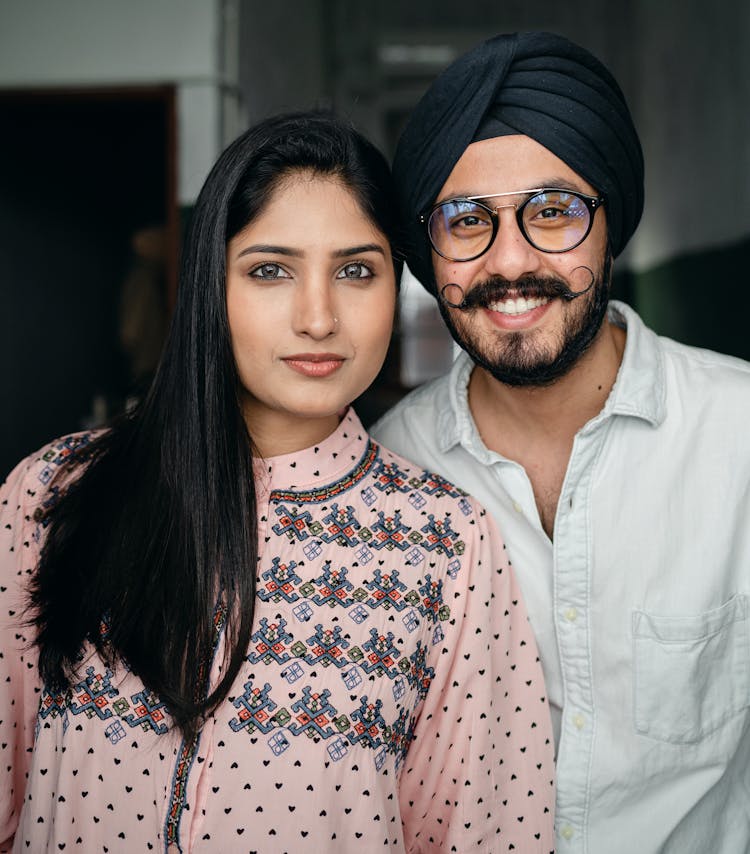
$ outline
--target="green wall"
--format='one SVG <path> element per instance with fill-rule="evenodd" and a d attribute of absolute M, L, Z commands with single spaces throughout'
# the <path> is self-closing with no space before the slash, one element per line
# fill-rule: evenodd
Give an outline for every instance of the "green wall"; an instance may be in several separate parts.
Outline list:
<path fill-rule="evenodd" d="M 660 333 L 685 343 L 726 353 L 750 360 L 750 296 L 748 266 L 750 255 L 750 237 L 738 243 L 705 251 L 687 254 L 659 265 L 645 272 L 616 275 L 613 280 L 613 295 L 627 301 L 637 309 L 647 324 Z"/>

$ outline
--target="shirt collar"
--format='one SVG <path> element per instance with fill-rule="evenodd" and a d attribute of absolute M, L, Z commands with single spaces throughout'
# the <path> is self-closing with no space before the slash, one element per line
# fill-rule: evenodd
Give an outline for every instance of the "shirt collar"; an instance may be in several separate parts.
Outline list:
<path fill-rule="evenodd" d="M 586 426 L 592 426 L 613 415 L 620 415 L 640 418 L 655 426 L 661 424 L 666 414 L 666 387 L 663 355 L 658 336 L 646 326 L 634 310 L 620 301 L 610 301 L 608 312 L 610 321 L 627 330 L 627 336 L 623 359 L 613 388 L 600 414 Z M 448 375 L 449 406 L 438 414 L 439 447 L 443 454 L 459 443 L 471 450 L 480 461 L 487 462 L 496 456 L 486 448 L 478 434 L 468 406 L 468 384 L 474 364 L 466 352 L 460 351 Z"/>

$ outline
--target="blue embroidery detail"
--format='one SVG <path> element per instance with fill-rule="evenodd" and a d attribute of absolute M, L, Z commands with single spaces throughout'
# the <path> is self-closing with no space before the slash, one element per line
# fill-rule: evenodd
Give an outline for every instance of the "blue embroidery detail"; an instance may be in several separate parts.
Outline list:
<path fill-rule="evenodd" d="M 383 511 L 378 511 L 378 520 L 372 527 L 374 537 L 369 543 L 376 551 L 385 548 L 391 551 L 395 549 L 403 551 L 409 548 L 409 542 L 406 538 L 411 529 L 402 523 L 400 510 L 396 510 L 393 516 L 386 517 Z"/>
<path fill-rule="evenodd" d="M 286 647 L 294 641 L 293 636 L 285 630 L 286 620 L 280 618 L 278 623 L 269 623 L 267 618 L 260 618 L 260 628 L 250 637 L 255 646 L 255 650 L 248 655 L 246 659 L 252 663 L 262 662 L 269 665 L 273 661 L 284 664 L 291 657 Z"/>
<path fill-rule="evenodd" d="M 322 624 L 317 624 L 315 634 L 307 639 L 307 644 L 313 648 L 305 656 L 305 661 L 312 665 L 321 664 L 325 667 L 331 664 L 341 668 L 347 663 L 343 656 L 343 650 L 349 647 L 349 642 L 341 636 L 342 630 L 339 625 L 331 629 L 323 629 Z"/>
<path fill-rule="evenodd" d="M 426 536 L 423 546 L 427 551 L 431 552 L 436 550 L 440 553 L 444 553 L 449 557 L 453 557 L 454 553 L 454 541 L 457 533 L 452 529 L 449 514 L 442 520 L 436 520 L 433 514 L 429 514 L 427 524 L 420 529 Z"/>
<path fill-rule="evenodd" d="M 320 534 L 321 539 L 327 543 L 335 542 L 341 546 L 352 547 L 358 544 L 359 540 L 354 533 L 362 527 L 356 517 L 354 508 L 349 504 L 343 511 L 335 502 L 331 504 L 331 511 L 324 517 L 323 521 L 326 527 L 326 531 Z"/>
<path fill-rule="evenodd" d="M 112 715 L 109 700 L 119 695 L 118 690 L 111 685 L 112 672 L 107 668 L 104 675 L 96 673 L 93 666 L 88 666 L 86 670 L 86 678 L 74 686 L 69 706 L 71 712 L 75 715 L 85 713 L 87 717 L 91 718 L 95 715 L 102 720 L 109 719 Z"/>
<path fill-rule="evenodd" d="M 275 756 L 279 756 L 289 748 L 290 743 L 282 731 L 276 731 L 268 740 L 268 744 L 272 752 Z"/>
<path fill-rule="evenodd" d="M 333 742 L 327 747 L 327 751 L 332 761 L 337 762 L 348 754 L 349 748 L 344 738 L 339 736 L 335 738 Z"/>
<path fill-rule="evenodd" d="M 360 604 L 358 604 L 348 612 L 352 620 L 358 625 L 365 621 L 369 616 L 369 612 Z"/>
<path fill-rule="evenodd" d="M 273 557 L 272 566 L 261 575 L 266 582 L 263 589 L 258 590 L 257 595 L 264 602 L 271 600 L 277 602 L 283 599 L 290 603 L 298 600 L 299 596 L 295 590 L 294 584 L 302 582 L 300 578 L 294 571 L 298 564 L 292 560 L 287 564 L 282 564 L 280 557 Z"/>
<path fill-rule="evenodd" d="M 158 734 L 164 734 L 169 730 L 166 722 L 167 710 L 165 704 L 160 700 L 147 688 L 130 696 L 134 706 L 133 712 L 126 715 L 122 715 L 122 719 L 132 727 L 141 726 L 144 731 L 151 730 Z"/>
<path fill-rule="evenodd" d="M 328 701 L 330 696 L 330 691 L 326 689 L 319 693 L 312 693 L 310 686 L 304 686 L 303 691 L 303 696 L 292 705 L 292 710 L 297 713 L 294 723 L 290 723 L 289 730 L 295 735 L 305 733 L 311 737 L 319 736 L 326 738 L 334 734 L 334 729 L 329 725 L 338 712 Z"/>
<path fill-rule="evenodd" d="M 366 604 L 372 608 L 382 606 L 388 609 L 392 607 L 399 611 L 403 610 L 408 604 L 403 597 L 402 593 L 407 590 L 407 586 L 399 580 L 399 571 L 394 569 L 390 573 L 382 574 L 378 567 L 374 573 L 373 579 L 365 583 L 366 588 L 373 592 L 373 596 L 368 599 Z"/>
<path fill-rule="evenodd" d="M 265 683 L 263 689 L 253 688 L 253 679 L 244 684 L 244 693 L 233 701 L 233 706 L 239 710 L 239 714 L 228 722 L 233 731 L 237 732 L 243 729 L 251 733 L 257 728 L 264 733 L 268 733 L 277 726 L 271 714 L 277 707 L 275 702 L 268 696 L 271 689 L 270 684 Z"/>
<path fill-rule="evenodd" d="M 306 540 L 309 536 L 307 526 L 313 521 L 309 511 L 305 511 L 298 513 L 282 504 L 274 509 L 275 514 L 280 517 L 279 522 L 272 526 L 272 530 L 278 535 L 286 535 L 291 542 L 300 542 Z"/>
<path fill-rule="evenodd" d="M 313 615 L 313 610 L 309 603 L 304 601 L 293 608 L 293 615 L 301 622 L 307 622 Z"/>
<path fill-rule="evenodd" d="M 338 569 L 331 569 L 331 563 L 328 559 L 324 565 L 322 575 L 313 581 L 319 590 L 311 597 L 317 606 L 327 604 L 333 607 L 339 605 L 347 607 L 355 601 L 347 594 L 353 590 L 353 585 L 347 579 L 348 569 L 342 566 Z"/>
<path fill-rule="evenodd" d="M 112 744 L 116 744 L 126 736 L 126 731 L 119 720 L 116 720 L 109 724 L 105 730 L 105 735 Z"/>
<path fill-rule="evenodd" d="M 387 725 L 381 714 L 382 700 L 378 698 L 374 703 L 369 703 L 367 695 L 360 697 L 360 708 L 352 712 L 351 717 L 358 722 L 353 725 L 354 733 L 348 733 L 347 737 L 352 745 L 363 743 L 370 748 L 376 748 L 383 743 L 381 736 Z"/>
<path fill-rule="evenodd" d="M 377 628 L 371 628 L 370 633 L 370 639 L 363 644 L 363 649 L 370 652 L 359 664 L 368 675 L 374 672 L 380 675 L 386 674 L 391 678 L 395 678 L 398 672 L 395 666 L 395 660 L 401 655 L 394 645 L 394 636 L 392 632 L 388 632 L 386 636 L 378 634 Z"/>

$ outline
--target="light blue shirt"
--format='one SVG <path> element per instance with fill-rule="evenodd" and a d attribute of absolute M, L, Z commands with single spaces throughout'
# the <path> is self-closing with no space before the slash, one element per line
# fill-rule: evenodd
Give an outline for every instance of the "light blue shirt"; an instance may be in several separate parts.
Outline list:
<path fill-rule="evenodd" d="M 558 854 L 739 854 L 750 849 L 750 363 L 682 345 L 649 331 L 631 308 L 613 301 L 609 319 L 628 330 L 623 362 L 606 405 L 576 435 L 557 509 L 552 543 L 542 528 L 529 478 L 522 466 L 485 447 L 468 408 L 467 387 L 473 364 L 462 352 L 447 375 L 416 390 L 382 418 L 371 432 L 382 444 L 449 478 L 474 495 L 494 514 L 519 578 L 541 653 L 556 734 L 558 758 L 557 843 Z"/>

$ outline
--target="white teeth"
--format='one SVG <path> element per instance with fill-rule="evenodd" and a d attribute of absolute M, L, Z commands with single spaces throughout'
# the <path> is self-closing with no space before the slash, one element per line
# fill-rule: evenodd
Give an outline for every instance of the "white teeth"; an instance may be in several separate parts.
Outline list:
<path fill-rule="evenodd" d="M 488 306 L 490 310 L 509 315 L 518 315 L 532 310 L 549 302 L 549 298 L 543 298 L 527 299 L 521 298 L 513 299 L 509 298 L 504 301 L 491 303 Z"/>

